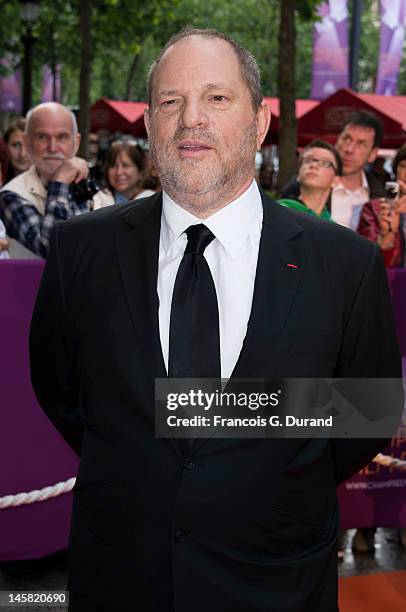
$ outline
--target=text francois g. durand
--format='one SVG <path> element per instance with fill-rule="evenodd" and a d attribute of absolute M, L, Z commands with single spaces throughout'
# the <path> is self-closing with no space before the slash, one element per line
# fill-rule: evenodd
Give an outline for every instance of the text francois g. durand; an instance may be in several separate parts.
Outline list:
<path fill-rule="evenodd" d="M 187 417 L 179 417 L 171 413 L 167 418 L 167 426 L 172 427 L 214 427 L 255 427 L 333 427 L 332 416 L 321 418 L 315 418 L 299 417 L 291 415 L 273 415 L 265 417 L 261 416 L 239 417 L 227 416 L 216 414 L 212 416 L 198 415 Z M 167 397 L 167 409 L 171 411 L 191 406 L 201 408 L 206 412 L 215 407 L 219 408 L 246 407 L 252 411 L 268 406 L 275 407 L 279 405 L 281 390 L 274 393 L 227 393 L 218 391 L 209 393 L 198 390 L 191 390 L 186 393 L 169 393 Z"/>

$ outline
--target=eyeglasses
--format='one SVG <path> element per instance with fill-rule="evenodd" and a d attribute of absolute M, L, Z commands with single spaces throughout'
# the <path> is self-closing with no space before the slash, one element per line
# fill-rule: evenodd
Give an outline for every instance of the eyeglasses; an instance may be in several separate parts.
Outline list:
<path fill-rule="evenodd" d="M 324 159 L 319 159 L 309 156 L 305 156 L 307 157 L 302 157 L 301 162 L 304 165 L 309 165 L 309 166 L 313 164 L 317 166 L 317 167 L 326 168 L 330 168 L 334 170 L 334 172 L 338 172 L 336 167 L 331 161 Z"/>

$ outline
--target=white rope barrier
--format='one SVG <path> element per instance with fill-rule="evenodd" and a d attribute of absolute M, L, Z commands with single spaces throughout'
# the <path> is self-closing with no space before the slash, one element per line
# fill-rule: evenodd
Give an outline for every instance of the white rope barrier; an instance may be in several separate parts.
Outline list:
<path fill-rule="evenodd" d="M 373 462 L 384 466 L 389 468 L 393 467 L 401 471 L 406 471 L 406 461 L 393 457 L 379 453 L 373 460 Z"/>
<path fill-rule="evenodd" d="M 73 488 L 76 481 L 75 476 L 63 482 L 59 482 L 51 486 L 48 486 L 40 490 L 35 490 L 28 492 L 23 492 L 13 495 L 8 495 L 0 498 L 0 510 L 13 507 L 45 501 L 51 498 L 70 492 Z"/>
<path fill-rule="evenodd" d="M 28 492 L 24 492 L 13 495 L 8 495 L 0 498 L 0 510 L 3 509 L 45 501 L 51 498 L 56 497 L 62 494 L 69 493 L 73 488 L 76 481 L 75 476 L 66 481 L 57 483 L 52 486 L 48 486 L 40 490 L 35 490 Z M 379 453 L 373 460 L 373 462 L 389 468 L 395 468 L 401 471 L 406 471 L 406 461 Z"/>

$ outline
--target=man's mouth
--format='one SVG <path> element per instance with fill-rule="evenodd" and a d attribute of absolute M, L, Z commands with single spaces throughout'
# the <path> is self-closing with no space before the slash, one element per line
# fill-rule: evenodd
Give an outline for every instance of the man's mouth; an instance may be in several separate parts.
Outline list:
<path fill-rule="evenodd" d="M 186 140 L 179 142 L 177 146 L 182 156 L 186 156 L 187 157 L 196 155 L 212 150 L 212 147 L 205 143 L 200 141 L 193 141 Z"/>

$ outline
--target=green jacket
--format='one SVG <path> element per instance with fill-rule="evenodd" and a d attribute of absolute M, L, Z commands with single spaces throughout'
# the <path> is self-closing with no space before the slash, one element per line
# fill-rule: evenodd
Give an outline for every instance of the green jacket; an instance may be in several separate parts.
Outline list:
<path fill-rule="evenodd" d="M 301 201 L 297 199 L 289 198 L 285 198 L 277 200 L 279 204 L 286 207 L 311 214 L 319 217 L 326 220 L 331 220 L 331 214 L 325 206 L 320 214 L 318 214 L 308 207 Z"/>

